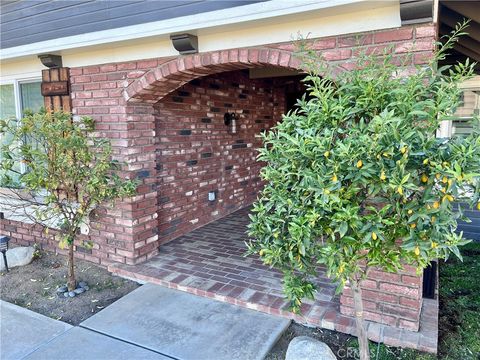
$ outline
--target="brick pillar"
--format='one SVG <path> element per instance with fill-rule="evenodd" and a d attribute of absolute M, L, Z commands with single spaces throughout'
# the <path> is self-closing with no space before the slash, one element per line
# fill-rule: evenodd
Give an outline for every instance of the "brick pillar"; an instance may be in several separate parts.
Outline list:
<path fill-rule="evenodd" d="M 416 269 L 411 266 L 406 266 L 399 274 L 389 273 L 375 269 L 371 270 L 367 279 L 363 281 L 361 286 L 363 295 L 364 314 L 364 318 L 375 322 L 414 331 L 418 331 L 419 327 L 420 315 L 422 303 L 422 295 L 423 277 L 416 274 Z M 351 288 L 346 286 L 340 298 L 341 305 L 340 308 L 341 313 L 350 316 L 354 316 L 353 294 Z"/>
<path fill-rule="evenodd" d="M 70 90 L 70 79 L 69 68 L 63 67 L 58 68 L 54 68 L 42 70 L 42 82 L 41 86 L 42 94 L 44 97 L 44 105 L 47 110 L 63 110 L 70 113 L 72 109 L 71 103 Z"/>

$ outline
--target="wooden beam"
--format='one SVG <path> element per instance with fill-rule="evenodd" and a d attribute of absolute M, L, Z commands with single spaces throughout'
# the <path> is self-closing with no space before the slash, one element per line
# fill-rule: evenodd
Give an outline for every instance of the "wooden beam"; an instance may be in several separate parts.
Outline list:
<path fill-rule="evenodd" d="M 479 8 L 480 6 L 478 1 L 442 1 L 441 4 L 458 13 L 467 18 L 470 18 L 480 24 L 480 13 Z"/>
<path fill-rule="evenodd" d="M 464 37 L 459 39 L 459 43 L 455 44 L 454 49 L 463 54 L 478 62 L 480 61 L 480 44 L 474 40 L 468 37 Z M 448 26 L 442 23 L 439 30 L 440 35 L 449 35 L 452 29 Z"/>
<path fill-rule="evenodd" d="M 480 54 L 473 51 L 459 44 L 455 44 L 457 45 L 454 45 L 454 49 L 468 57 L 477 62 L 480 62 Z"/>
<path fill-rule="evenodd" d="M 443 8 L 440 14 L 440 18 L 439 19 L 440 23 L 444 23 L 453 29 L 459 23 L 463 21 L 464 17 L 458 13 L 447 8 Z M 480 42 L 480 25 L 478 22 L 472 21 L 469 25 L 465 32 L 467 32 L 469 37 L 479 42 Z M 480 10 L 480 2 L 478 5 Z"/>

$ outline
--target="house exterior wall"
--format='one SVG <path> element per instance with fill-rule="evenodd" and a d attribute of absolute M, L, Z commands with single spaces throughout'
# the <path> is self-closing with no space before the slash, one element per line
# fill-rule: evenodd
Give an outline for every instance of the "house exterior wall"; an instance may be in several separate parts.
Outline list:
<path fill-rule="evenodd" d="M 140 263 L 157 254 L 159 244 L 189 229 L 190 225 L 183 228 L 161 210 L 169 210 L 161 201 L 168 186 L 180 188 L 186 184 L 186 167 L 179 166 L 173 169 L 174 173 L 171 185 L 161 166 L 170 155 L 162 156 L 162 151 L 168 151 L 167 141 L 162 143 L 158 138 L 185 136 L 168 132 L 161 134 L 168 126 L 177 130 L 179 119 L 175 116 L 169 119 L 167 114 L 175 110 L 187 111 L 186 106 L 193 106 L 187 96 L 180 96 L 180 91 L 195 93 L 191 85 L 185 85 L 194 79 L 223 72 L 254 67 L 273 66 L 294 69 L 300 68 L 300 63 L 292 54 L 294 44 L 290 42 L 270 44 L 251 48 L 238 48 L 222 51 L 206 52 L 195 55 L 157 58 L 70 68 L 73 114 L 92 116 L 96 121 L 96 136 L 110 138 L 116 159 L 125 163 L 123 175 L 140 180 L 136 196 L 100 208 L 92 218 L 89 238 L 96 244 L 90 251 L 77 244 L 77 255 L 105 266 L 117 262 L 131 264 Z M 355 66 L 354 57 L 362 51 L 373 52 L 393 51 L 403 61 L 408 53 L 407 71 L 414 71 L 414 66 L 423 64 L 431 57 L 435 33 L 434 24 L 413 26 L 317 39 L 313 46 L 322 53 L 328 62 L 346 71 Z M 397 314 L 399 308 L 421 309 L 421 283 L 410 282 L 409 274 L 400 275 L 397 283 L 385 280 L 386 275 L 379 274 L 368 287 L 376 294 L 366 306 L 373 320 L 411 329 L 418 328 L 418 315 L 420 310 L 410 313 Z M 51 235 L 50 240 L 43 242 L 45 237 L 37 233 L 28 233 L 28 226 L 11 220 L 1 220 L 0 231 L 20 243 L 41 242 L 51 249 L 56 245 Z M 192 112 L 192 117 L 181 120 L 194 132 L 197 126 L 192 127 L 191 119 L 195 118 L 199 126 L 207 108 L 202 104 Z M 241 191 L 245 175 L 238 173 L 239 177 L 224 183 L 226 191 Z M 187 196 L 179 193 L 169 203 L 176 209 L 178 218 L 183 209 L 177 204 L 188 203 Z M 229 204 L 217 215 L 229 211 L 228 206 L 236 207 L 247 203 L 253 198 L 249 195 Z M 342 299 L 342 311 L 351 314 L 351 301 L 348 289 Z M 218 215 L 203 216 L 203 209 L 197 209 L 199 215 L 191 219 L 185 218 L 187 222 L 199 218 L 198 224 L 212 220 Z M 216 151 L 200 148 L 195 154 L 202 162 L 202 154 Z M 217 95 L 211 94 L 204 99 L 215 103 Z M 389 305 L 388 316 L 376 316 Z M 256 115 L 263 116 L 272 112 L 260 109 Z M 245 161 L 251 162 L 252 153 L 245 154 Z M 230 108 L 223 103 L 220 114 Z M 173 96 L 183 98 L 182 102 L 175 102 Z M 260 129 L 252 128 L 249 137 Z M 232 138 L 234 144 L 243 138 Z M 181 177 L 185 183 L 174 183 Z M 259 187 L 254 181 L 252 191 Z M 257 81 L 249 80 L 250 87 Z M 180 157 L 179 162 L 189 161 Z M 409 300 L 410 305 L 400 303 Z M 200 184 L 206 180 L 199 177 Z M 236 93 L 237 89 L 228 90 Z"/>

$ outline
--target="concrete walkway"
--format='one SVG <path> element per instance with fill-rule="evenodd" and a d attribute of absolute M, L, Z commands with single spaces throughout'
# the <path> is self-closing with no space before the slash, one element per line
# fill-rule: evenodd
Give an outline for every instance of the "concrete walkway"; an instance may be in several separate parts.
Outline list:
<path fill-rule="evenodd" d="M 110 360 L 127 358 L 131 359 L 222 360 L 262 360 L 288 326 L 290 321 L 284 319 L 151 284 L 147 284 L 132 292 L 76 327 L 51 319 L 15 305 L 0 301 L 1 324 L 0 329 L 0 360 L 39 359 L 81 359 Z"/>
<path fill-rule="evenodd" d="M 85 328 L 99 332 L 166 355 L 175 359 L 189 360 L 262 360 L 291 322 L 285 319 L 179 291 L 151 284 L 146 284 L 127 295 L 81 324 Z"/>
<path fill-rule="evenodd" d="M 21 307 L 0 300 L 0 360 L 7 360 L 35 359 L 42 360 L 48 359 L 91 360 L 142 359 L 171 360 L 170 358 L 128 343 L 78 327 L 74 327 L 61 321 L 54 320 Z"/>

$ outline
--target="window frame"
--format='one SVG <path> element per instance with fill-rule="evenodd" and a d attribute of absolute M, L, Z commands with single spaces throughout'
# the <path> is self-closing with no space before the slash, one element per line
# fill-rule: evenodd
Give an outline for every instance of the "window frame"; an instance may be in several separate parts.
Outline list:
<path fill-rule="evenodd" d="M 440 127 L 437 132 L 437 137 L 442 138 L 452 138 L 453 134 L 453 122 L 457 120 L 470 120 L 474 117 L 470 116 L 453 116 L 440 122 Z M 467 91 L 471 91 L 475 93 L 477 98 L 476 100 L 480 106 L 480 75 L 475 75 L 474 77 L 459 85 L 459 89 L 463 92 Z"/>
<path fill-rule="evenodd" d="M 23 77 L 17 78 L 10 80 L 0 80 L 0 85 L 13 85 L 14 96 L 15 106 L 15 115 L 16 119 L 22 119 L 23 115 L 22 101 L 21 96 L 21 84 L 25 84 L 38 82 L 42 82 L 41 76 L 33 76 L 29 77 Z M 20 171 L 25 174 L 26 169 L 26 165 L 22 162 L 20 165 Z"/>

